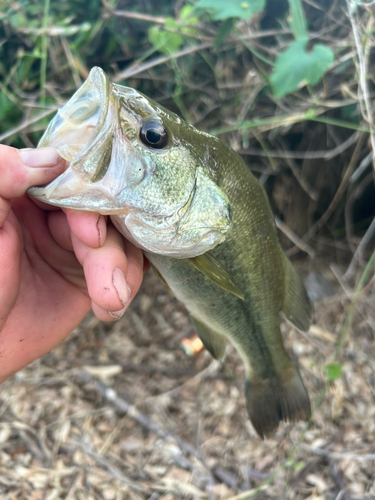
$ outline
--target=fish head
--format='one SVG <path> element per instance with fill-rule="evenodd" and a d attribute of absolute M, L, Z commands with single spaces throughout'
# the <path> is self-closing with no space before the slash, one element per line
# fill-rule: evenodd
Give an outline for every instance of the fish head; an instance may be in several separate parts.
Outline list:
<path fill-rule="evenodd" d="M 67 170 L 47 186 L 30 188 L 29 194 L 43 202 L 62 207 L 98 212 L 109 216 L 120 232 L 137 246 L 147 251 L 177 258 L 190 258 L 205 253 L 223 241 L 231 228 L 232 216 L 229 199 L 215 181 L 210 164 L 213 160 L 204 145 L 210 137 L 211 142 L 218 140 L 197 130 L 147 97 L 131 88 L 111 83 L 104 71 L 96 67 L 91 70 L 89 77 L 52 120 L 37 147 L 53 146 L 67 162 Z"/>

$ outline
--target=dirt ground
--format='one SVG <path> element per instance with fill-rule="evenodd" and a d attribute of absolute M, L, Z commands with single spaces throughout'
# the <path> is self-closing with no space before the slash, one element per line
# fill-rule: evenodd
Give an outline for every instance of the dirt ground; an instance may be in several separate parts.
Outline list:
<path fill-rule="evenodd" d="M 307 334 L 298 331 L 288 323 L 281 324 L 287 350 L 298 365 L 316 410 L 310 423 L 282 424 L 273 438 L 262 441 L 256 434 L 247 418 L 243 388 L 244 365 L 230 344 L 223 363 L 215 362 L 206 351 L 192 359 L 180 349 L 180 341 L 191 327 L 184 306 L 171 297 L 153 273 L 147 273 L 142 289 L 124 317 L 116 323 L 105 324 L 90 316 L 54 351 L 8 380 L 2 387 L 0 403 L 0 499 L 21 500 L 216 499 L 318 499 L 346 500 L 375 499 L 375 327 L 373 282 L 367 285 L 352 315 L 350 327 L 341 347 L 339 360 L 343 365 L 341 377 L 327 383 L 325 366 L 332 362 L 340 333 L 350 310 L 352 291 L 341 287 L 330 269 L 321 265 L 321 272 L 331 284 L 334 294 L 315 302 L 316 320 Z"/>

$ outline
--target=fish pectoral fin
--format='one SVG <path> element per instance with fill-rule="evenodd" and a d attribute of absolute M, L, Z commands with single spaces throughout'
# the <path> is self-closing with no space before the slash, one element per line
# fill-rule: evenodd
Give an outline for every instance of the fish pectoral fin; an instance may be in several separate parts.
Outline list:
<path fill-rule="evenodd" d="M 308 420 L 311 415 L 311 408 L 309 398 L 298 371 L 290 361 L 290 367 L 280 376 L 275 376 L 268 378 L 261 378 L 254 376 L 247 379 L 245 383 L 245 389 L 248 413 L 251 421 L 256 431 L 262 439 L 272 436 L 275 432 L 278 426 L 280 421 L 285 421 L 294 422 L 300 420 Z"/>
<path fill-rule="evenodd" d="M 202 342 L 207 351 L 209 351 L 213 358 L 219 360 L 223 358 L 225 354 L 226 345 L 226 341 L 225 337 L 220 334 L 216 333 L 195 317 L 191 315 L 191 319 L 195 330 L 198 336 Z"/>
<path fill-rule="evenodd" d="M 243 300 L 244 296 L 232 277 L 223 265 L 218 260 L 208 253 L 206 253 L 195 257 L 187 259 L 194 267 L 216 284 L 216 285 Z"/>
<path fill-rule="evenodd" d="M 285 254 L 283 254 L 285 271 L 285 290 L 284 301 L 282 309 L 287 319 L 293 323 L 298 328 L 303 331 L 308 331 L 313 317 L 313 307 L 311 303 L 306 290 L 298 274 Z"/>

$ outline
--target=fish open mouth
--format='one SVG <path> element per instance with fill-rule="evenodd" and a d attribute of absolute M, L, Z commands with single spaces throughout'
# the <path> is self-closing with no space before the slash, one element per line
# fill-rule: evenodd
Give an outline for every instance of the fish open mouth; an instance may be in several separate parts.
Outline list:
<path fill-rule="evenodd" d="M 65 106 L 58 110 L 56 115 L 49 125 L 46 131 L 40 141 L 37 147 L 50 146 L 56 148 L 62 158 L 72 163 L 73 170 L 75 164 L 81 163 L 82 157 L 86 151 L 91 150 L 98 140 L 106 121 L 109 105 L 110 83 L 106 74 L 99 68 L 93 68 L 88 78 L 72 97 Z"/>
<path fill-rule="evenodd" d="M 96 182 L 104 176 L 108 169 L 110 163 L 112 150 L 112 138 L 116 120 L 117 106 L 111 95 L 111 84 L 106 74 L 99 68 L 93 68 L 90 72 L 89 77 L 64 106 L 59 110 L 49 125 L 37 147 L 49 146 L 56 149 L 62 158 L 67 161 L 66 171 L 46 186 L 33 187 L 28 190 L 29 194 L 41 201 L 70 208 L 90 209 L 80 206 L 84 200 L 84 193 L 89 188 L 92 192 L 90 202 L 91 211 L 106 205 L 109 210 L 116 202 L 110 192 L 102 188 L 95 193 L 92 183 Z M 103 202 L 103 197 L 108 199 Z"/>

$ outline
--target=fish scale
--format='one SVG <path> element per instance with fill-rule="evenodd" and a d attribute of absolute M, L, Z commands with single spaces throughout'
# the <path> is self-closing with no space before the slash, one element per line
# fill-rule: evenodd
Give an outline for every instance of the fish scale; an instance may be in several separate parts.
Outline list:
<path fill-rule="evenodd" d="M 30 194 L 43 201 L 57 206 L 94 211 L 109 215 L 117 229 L 144 252 L 170 291 L 186 305 L 198 335 L 209 352 L 218 360 L 224 356 L 226 339 L 233 343 L 244 362 L 246 374 L 245 389 L 249 417 L 261 438 L 273 435 L 281 420 L 292 421 L 309 418 L 311 413 L 309 398 L 298 371 L 284 349 L 280 329 L 280 311 L 300 329 L 308 330 L 312 315 L 312 308 L 302 282 L 279 245 L 274 220 L 265 191 L 237 153 L 218 139 L 196 129 L 150 99 L 131 88 L 111 84 L 101 68 L 94 68 L 83 85 L 51 122 L 39 146 L 53 146 L 72 163 L 65 173 L 45 187 L 31 189 Z M 152 130 L 152 143 L 146 136 L 147 130 Z"/>

